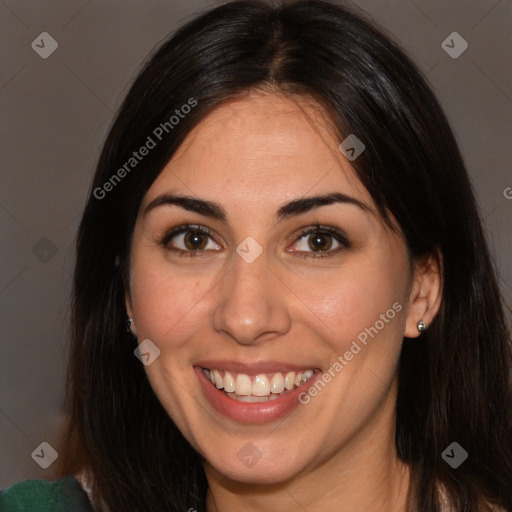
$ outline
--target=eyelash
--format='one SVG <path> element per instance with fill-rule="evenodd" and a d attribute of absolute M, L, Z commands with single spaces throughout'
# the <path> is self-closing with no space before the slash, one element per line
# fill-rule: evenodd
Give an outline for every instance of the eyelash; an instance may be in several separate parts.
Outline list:
<path fill-rule="evenodd" d="M 305 252 L 304 258 L 321 258 L 330 257 L 339 252 L 345 249 L 349 249 L 351 245 L 345 234 L 336 228 L 317 224 L 301 230 L 296 237 L 294 243 L 295 243 L 310 235 L 326 235 L 335 239 L 342 246 L 334 250 Z M 204 256 L 207 251 L 203 250 L 186 250 L 169 247 L 169 242 L 176 236 L 190 232 L 198 233 L 207 236 L 213 240 L 212 231 L 205 227 L 198 225 L 185 224 L 176 227 L 165 233 L 163 237 L 158 241 L 159 245 L 166 249 L 174 252 L 180 256 L 185 257 L 199 257 Z"/>
<path fill-rule="evenodd" d="M 351 245 L 346 235 L 338 229 L 328 226 L 322 226 L 318 224 L 301 230 L 296 238 L 296 242 L 310 235 L 326 235 L 332 237 L 342 246 L 334 250 L 320 251 L 314 251 L 308 252 L 309 256 L 305 256 L 305 258 L 321 258 L 330 257 L 345 249 L 349 249 Z"/>
<path fill-rule="evenodd" d="M 190 232 L 198 233 L 209 237 L 213 239 L 211 230 L 203 226 L 197 225 L 184 224 L 176 227 L 165 233 L 165 234 L 159 242 L 159 245 L 166 249 L 171 251 L 182 257 L 200 257 L 205 255 L 205 251 L 201 250 L 185 250 L 174 248 L 168 246 L 169 242 L 174 238 L 179 235 Z"/>

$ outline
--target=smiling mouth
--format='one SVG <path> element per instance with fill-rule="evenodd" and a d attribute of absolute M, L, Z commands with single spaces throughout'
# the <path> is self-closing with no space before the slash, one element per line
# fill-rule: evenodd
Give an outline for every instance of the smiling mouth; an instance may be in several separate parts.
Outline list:
<path fill-rule="evenodd" d="M 211 369 L 207 368 L 201 368 L 204 374 L 217 389 L 221 390 L 231 399 L 243 402 L 265 402 L 276 399 L 285 394 L 305 384 L 312 378 L 315 373 L 315 369 L 309 369 L 297 372 L 293 371 L 284 373 L 279 372 L 267 374 L 250 375 L 242 373 L 237 373 L 215 368 Z"/>

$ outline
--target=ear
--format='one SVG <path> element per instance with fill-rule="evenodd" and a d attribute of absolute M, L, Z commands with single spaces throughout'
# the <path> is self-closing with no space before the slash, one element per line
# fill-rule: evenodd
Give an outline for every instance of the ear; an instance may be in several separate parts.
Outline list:
<path fill-rule="evenodd" d="M 404 336 L 410 338 L 417 338 L 421 333 L 417 327 L 419 321 L 423 320 L 427 327 L 431 324 L 441 305 L 443 284 L 442 259 L 441 255 L 438 250 L 435 254 L 429 254 L 414 261 L 413 280 L 410 291 Z"/>

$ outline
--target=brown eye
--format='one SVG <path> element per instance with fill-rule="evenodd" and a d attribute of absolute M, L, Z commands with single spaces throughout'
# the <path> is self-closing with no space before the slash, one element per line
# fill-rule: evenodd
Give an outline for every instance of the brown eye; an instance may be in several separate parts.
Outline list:
<path fill-rule="evenodd" d="M 208 251 L 217 251 L 223 248 L 214 241 L 210 232 L 206 227 L 184 225 L 176 228 L 167 233 L 160 242 L 161 246 L 168 250 L 177 252 L 183 254 L 187 253 L 199 255 Z"/>
<path fill-rule="evenodd" d="M 351 245 L 346 234 L 340 230 L 334 227 L 317 225 L 313 227 L 308 228 L 301 231 L 293 245 L 287 248 L 287 252 L 296 252 L 301 254 L 305 257 L 323 257 L 332 256 L 342 251 L 351 247 Z"/>
<path fill-rule="evenodd" d="M 184 235 L 184 243 L 187 249 L 192 250 L 198 250 L 203 249 L 206 247 L 208 240 L 208 236 L 203 233 L 195 231 L 190 231 Z"/>
<path fill-rule="evenodd" d="M 332 235 L 321 233 L 317 233 L 309 236 L 308 244 L 311 250 L 316 251 L 325 251 L 329 250 L 332 246 Z"/>

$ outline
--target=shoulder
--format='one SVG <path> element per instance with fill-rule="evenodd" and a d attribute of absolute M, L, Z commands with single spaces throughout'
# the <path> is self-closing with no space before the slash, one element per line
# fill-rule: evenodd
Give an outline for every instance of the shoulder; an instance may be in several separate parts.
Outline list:
<path fill-rule="evenodd" d="M 26 480 L 15 484 L 4 490 L 0 490 L 0 512 L 91 512 L 92 509 L 89 501 L 87 495 L 79 483 L 73 476 L 69 475 L 54 481 L 36 480 Z"/>

